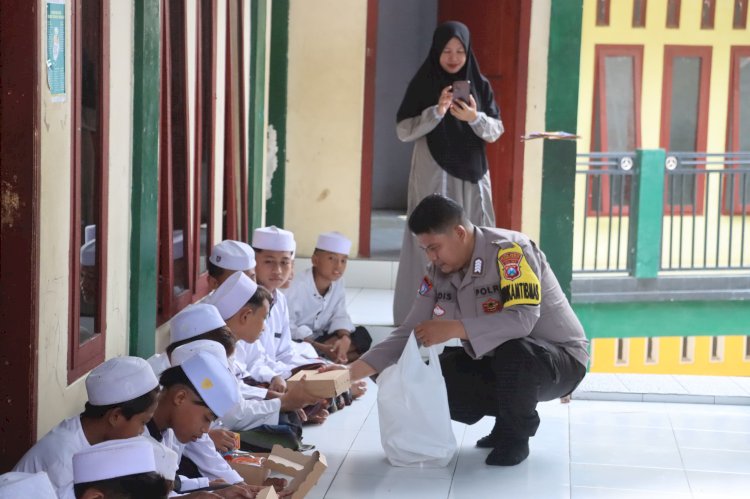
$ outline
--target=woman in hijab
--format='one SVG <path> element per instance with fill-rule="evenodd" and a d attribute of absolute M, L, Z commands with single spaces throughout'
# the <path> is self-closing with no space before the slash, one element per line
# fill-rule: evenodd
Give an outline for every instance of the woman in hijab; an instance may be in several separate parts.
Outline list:
<path fill-rule="evenodd" d="M 462 23 L 451 21 L 437 26 L 428 56 L 411 81 L 397 114 L 397 135 L 401 141 L 415 142 L 411 165 L 408 193 L 408 216 L 423 198 L 434 193 L 440 193 L 453 199 L 462 206 L 473 224 L 484 226 L 495 226 L 485 142 L 495 142 L 504 131 L 490 83 L 481 73 L 471 47 L 469 29 Z M 397 325 L 402 323 L 411 308 L 415 294 L 424 275 L 427 259 L 407 225 L 405 230 L 398 271 L 394 301 L 394 320 Z M 453 97 L 453 82 L 466 79 L 471 83 L 468 102 Z"/>

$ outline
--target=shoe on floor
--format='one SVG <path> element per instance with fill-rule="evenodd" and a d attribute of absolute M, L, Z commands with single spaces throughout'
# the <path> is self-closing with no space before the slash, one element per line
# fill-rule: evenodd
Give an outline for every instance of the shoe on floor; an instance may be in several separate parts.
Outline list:
<path fill-rule="evenodd" d="M 500 466 L 514 466 L 524 461 L 529 455 L 529 449 L 528 438 L 522 439 L 503 439 L 499 441 L 487 457 L 485 461 L 487 465 Z"/>

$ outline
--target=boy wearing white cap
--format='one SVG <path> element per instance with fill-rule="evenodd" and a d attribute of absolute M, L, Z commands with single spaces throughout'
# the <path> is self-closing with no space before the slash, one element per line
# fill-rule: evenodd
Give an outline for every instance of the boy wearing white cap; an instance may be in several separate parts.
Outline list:
<path fill-rule="evenodd" d="M 201 350 L 192 355 L 187 351 L 184 356 L 178 350 L 189 350 L 188 344 L 175 350 L 172 355 L 183 363 L 168 369 L 162 373 L 160 380 L 164 391 L 152 419 L 147 426 L 148 432 L 153 438 L 174 451 L 181 457 L 186 444 L 199 441 L 208 431 L 212 422 L 219 417 L 224 416 L 234 409 L 240 399 L 235 379 L 229 370 L 227 361 L 221 353 Z M 184 492 L 217 484 L 215 480 L 209 484 L 209 477 L 191 478 L 179 476 L 179 492 Z M 254 487 L 241 483 L 235 486 L 215 491 L 219 495 L 229 497 L 253 497 Z"/>
<path fill-rule="evenodd" d="M 157 376 L 172 365 L 170 361 L 170 353 L 179 346 L 189 342 L 201 339 L 208 339 L 221 343 L 226 349 L 229 356 L 234 352 L 236 340 L 222 318 L 218 311 L 213 305 L 206 303 L 191 304 L 170 319 L 170 342 L 164 353 L 156 354 L 149 358 L 148 361 Z"/>
<path fill-rule="evenodd" d="M 312 258 L 312 267 L 301 276 L 293 280 L 291 286 L 285 292 L 289 305 L 290 325 L 293 340 L 304 340 L 312 344 L 318 352 L 335 362 L 343 363 L 352 362 L 369 349 L 371 338 L 366 329 L 360 326 L 355 328 L 346 309 L 345 285 L 343 279 L 352 242 L 337 231 L 319 234 Z"/>
<path fill-rule="evenodd" d="M 72 458 L 72 464 L 74 476 L 74 494 L 77 499 L 132 498 L 165 498 L 169 493 L 168 481 L 157 470 L 153 445 L 144 437 L 136 437 L 127 439 L 107 441 L 77 452 Z"/>
<path fill-rule="evenodd" d="M 274 425 L 286 423 L 287 417 L 280 414 L 299 410 L 306 406 L 314 404 L 319 401 L 307 393 L 301 383 L 285 393 L 278 393 L 246 384 L 243 380 L 248 375 L 260 380 L 264 376 L 269 379 L 275 375 L 267 363 L 262 362 L 268 358 L 257 340 L 263 331 L 265 320 L 271 307 L 272 296 L 264 287 L 258 285 L 241 272 L 236 272 L 225 281 L 208 299 L 219 311 L 229 327 L 238 339 L 236 356 L 242 356 L 241 351 L 247 355 L 248 350 L 259 348 L 258 361 L 251 363 L 247 370 L 237 366 L 241 362 L 230 358 L 230 367 L 237 378 L 244 400 L 241 404 L 242 408 L 221 419 L 224 425 L 238 431 L 247 430 L 262 425 Z"/>
<path fill-rule="evenodd" d="M 244 242 L 233 240 L 224 240 L 213 247 L 207 264 L 209 285 L 212 290 L 217 289 L 229 276 L 238 271 L 243 272 L 254 281 L 256 264 L 255 253 L 251 246 Z"/>
<path fill-rule="evenodd" d="M 61 495 L 71 488 L 73 480 L 72 457 L 76 452 L 107 440 L 127 438 L 142 434 L 145 423 L 150 420 L 155 409 L 160 389 L 155 375 L 145 360 L 135 357 L 111 358 L 90 372 L 85 381 L 88 398 L 84 412 L 61 422 L 33 446 L 15 466 L 14 471 L 35 472 L 46 471 L 57 493 Z"/>

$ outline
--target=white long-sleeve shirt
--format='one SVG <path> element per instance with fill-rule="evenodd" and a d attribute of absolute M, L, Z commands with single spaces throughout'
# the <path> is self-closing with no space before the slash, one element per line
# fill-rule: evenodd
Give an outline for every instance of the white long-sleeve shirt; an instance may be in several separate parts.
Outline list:
<path fill-rule="evenodd" d="M 46 472 L 59 497 L 64 498 L 73 498 L 73 484 L 74 480 L 72 462 L 73 455 L 80 451 L 92 447 L 86 438 L 81 425 L 80 416 L 76 416 L 64 420 L 51 430 L 28 451 L 14 467 L 13 471 L 34 473 L 42 471 Z"/>
<path fill-rule="evenodd" d="M 354 326 L 346 309 L 345 283 L 342 278 L 332 283 L 328 291 L 323 296 L 319 293 L 314 280 L 313 269 L 309 267 L 301 277 L 293 279 L 291 286 L 283 292 L 287 297 L 291 335 L 294 340 L 303 340 L 310 336 L 316 338 L 322 335 L 340 330 L 354 331 Z"/>
<path fill-rule="evenodd" d="M 161 440 L 152 437 L 147 427 L 144 427 L 144 431 L 143 435 L 149 438 L 152 438 L 173 451 L 178 455 L 178 463 L 184 453 L 185 444 L 180 443 L 171 427 L 161 432 Z M 181 487 L 180 492 L 185 493 L 199 488 L 203 488 L 209 486 L 209 479 L 205 477 L 193 478 L 188 478 L 179 474 Z M 169 496 L 178 495 L 175 492 Z M 204 434 L 204 437 L 208 438 L 208 435 Z M 217 457 L 221 457 L 217 452 Z"/>
<path fill-rule="evenodd" d="M 232 484 L 242 482 L 243 478 L 238 474 L 218 452 L 213 441 L 208 434 L 204 434 L 201 438 L 196 441 L 188 443 L 184 446 L 183 455 L 191 460 L 197 467 L 202 475 L 211 481 L 220 479 Z"/>

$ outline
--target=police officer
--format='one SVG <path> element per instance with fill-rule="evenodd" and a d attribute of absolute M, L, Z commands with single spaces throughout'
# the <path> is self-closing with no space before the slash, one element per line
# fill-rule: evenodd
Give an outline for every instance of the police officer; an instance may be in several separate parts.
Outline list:
<path fill-rule="evenodd" d="M 587 339 L 542 251 L 524 234 L 510 230 L 473 226 L 457 203 L 436 193 L 422 200 L 409 217 L 409 226 L 431 262 L 418 290 L 417 297 L 405 322 L 386 339 L 349 366 L 352 379 L 359 379 L 381 371 L 398 360 L 412 330 L 422 345 L 433 346 L 458 337 L 464 348 L 447 348 L 441 356 L 441 365 L 446 384 L 452 419 L 472 425 L 486 415 L 497 418 L 492 432 L 477 442 L 478 447 L 493 449 L 485 460 L 488 465 L 513 466 L 525 460 L 529 453 L 528 439 L 535 434 L 540 422 L 536 407 L 538 401 L 552 400 L 570 394 L 584 377 L 589 356 Z"/>

